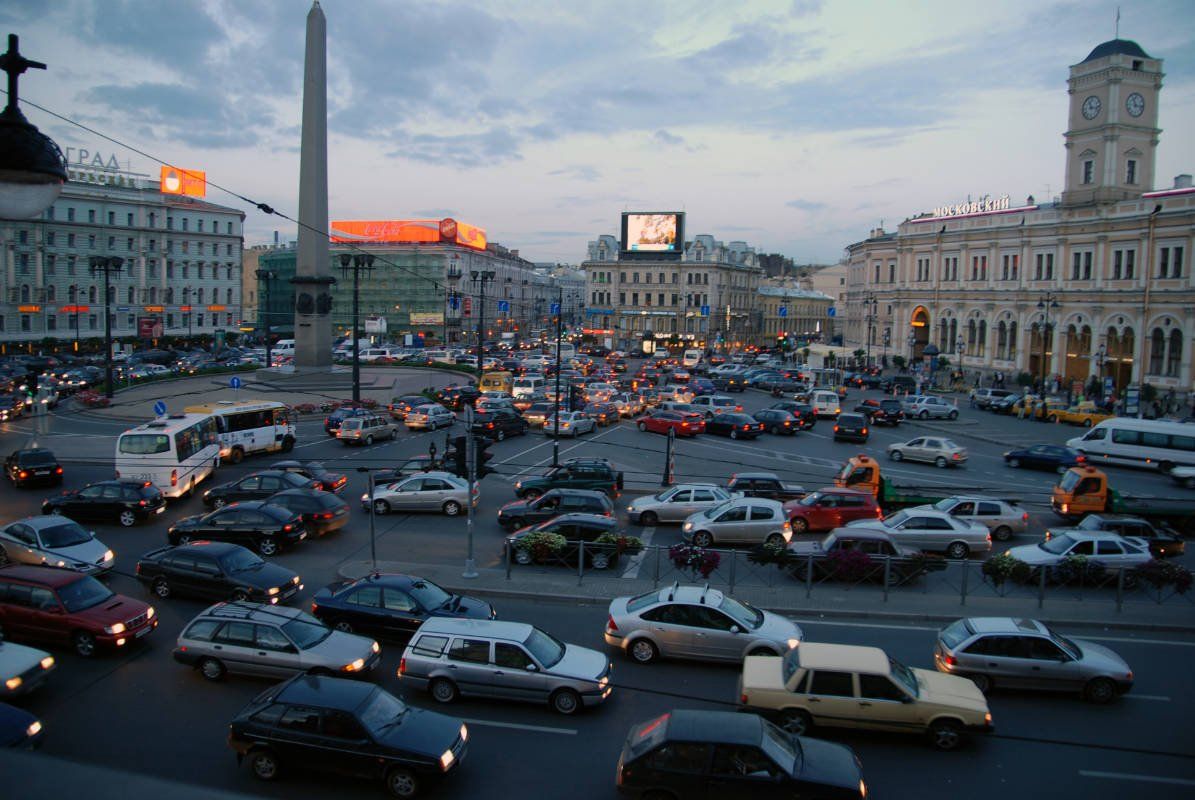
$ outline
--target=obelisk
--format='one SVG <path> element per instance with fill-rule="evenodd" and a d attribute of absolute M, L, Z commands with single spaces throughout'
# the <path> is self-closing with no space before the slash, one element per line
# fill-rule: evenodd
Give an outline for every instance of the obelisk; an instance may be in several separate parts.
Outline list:
<path fill-rule="evenodd" d="M 304 71 L 299 194 L 299 224 L 296 275 L 292 280 L 295 290 L 295 366 L 302 371 L 331 370 L 331 312 L 330 286 L 334 281 L 330 274 L 328 227 L 329 223 L 327 166 L 326 21 L 318 0 L 307 14 Z"/>

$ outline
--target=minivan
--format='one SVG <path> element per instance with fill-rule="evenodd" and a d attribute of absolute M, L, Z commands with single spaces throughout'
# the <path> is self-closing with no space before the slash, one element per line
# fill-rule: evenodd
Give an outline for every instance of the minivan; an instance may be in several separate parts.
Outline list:
<path fill-rule="evenodd" d="M 526 376 L 514 378 L 512 391 L 511 392 L 514 398 L 518 398 L 531 395 L 545 390 L 545 378 L 538 376 Z"/>
<path fill-rule="evenodd" d="M 271 348 L 273 355 L 289 355 L 293 356 L 295 353 L 295 339 L 282 339 L 275 343 Z"/>
<path fill-rule="evenodd" d="M 840 413 L 841 407 L 841 402 L 837 393 L 833 391 L 819 390 L 812 392 L 810 399 L 810 404 L 819 418 L 826 417 L 835 417 Z"/>
<path fill-rule="evenodd" d="M 348 418 L 342 421 L 336 435 L 345 445 L 356 444 L 370 445 L 376 440 L 394 440 L 398 434 L 398 426 L 393 420 L 380 414 L 368 414 L 360 416 Z"/>

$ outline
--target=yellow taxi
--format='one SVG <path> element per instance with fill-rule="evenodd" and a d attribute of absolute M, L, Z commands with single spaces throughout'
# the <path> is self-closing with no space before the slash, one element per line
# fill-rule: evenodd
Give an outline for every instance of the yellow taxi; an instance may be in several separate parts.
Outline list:
<path fill-rule="evenodd" d="M 1084 401 L 1065 409 L 1054 411 L 1049 418 L 1050 422 L 1059 421 L 1065 423 L 1090 427 L 1114 416 L 1114 415 L 1097 407 L 1094 402 Z"/>

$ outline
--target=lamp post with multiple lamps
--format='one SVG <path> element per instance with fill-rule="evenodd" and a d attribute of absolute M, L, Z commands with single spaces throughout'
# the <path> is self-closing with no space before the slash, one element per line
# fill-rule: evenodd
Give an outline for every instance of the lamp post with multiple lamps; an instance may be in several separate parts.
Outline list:
<path fill-rule="evenodd" d="M 1057 300 L 1057 296 L 1052 292 L 1048 292 L 1038 301 L 1037 308 L 1043 315 L 1043 322 L 1041 332 L 1042 351 L 1040 372 L 1041 384 L 1041 394 L 1045 396 L 1046 376 L 1048 367 L 1047 360 L 1048 354 L 1051 350 L 1049 340 L 1052 325 L 1050 319 L 1050 313 L 1059 309 L 1060 305 Z"/>
<path fill-rule="evenodd" d="M 561 408 L 560 397 L 561 371 L 561 346 L 563 334 L 563 291 L 559 289 L 556 307 L 556 340 L 554 410 L 553 419 L 553 456 L 552 465 L 557 468 L 560 464 L 559 459 L 559 435 L 560 425 L 559 416 Z"/>
<path fill-rule="evenodd" d="M 470 274 L 471 282 L 478 293 L 479 309 L 476 352 L 478 384 L 479 388 L 484 356 L 485 312 L 486 287 L 495 280 L 495 272 L 491 270 L 472 270 Z"/>
<path fill-rule="evenodd" d="M 264 318 L 264 329 L 266 358 L 266 368 L 272 368 L 272 350 L 270 316 L 270 300 L 271 282 L 277 278 L 277 273 L 271 270 L 258 269 L 255 273 L 256 277 L 264 284 L 263 300 L 259 307 L 258 317 L 260 323 Z"/>
<path fill-rule="evenodd" d="M 89 260 L 89 266 L 90 274 L 94 277 L 102 272 L 104 279 L 104 326 L 105 348 L 105 395 L 110 399 L 113 395 L 111 316 L 110 311 L 111 291 L 111 273 L 121 273 L 124 259 L 120 257 L 93 256 Z"/>
<path fill-rule="evenodd" d="M 871 365 L 871 349 L 874 336 L 874 328 L 877 320 L 878 308 L 878 302 L 874 295 L 868 295 L 864 300 L 867 343 L 866 356 L 866 364 L 869 369 Z"/>
<path fill-rule="evenodd" d="M 352 327 L 352 402 L 355 407 L 360 407 L 360 394 L 359 299 L 359 288 L 360 276 L 363 271 L 367 274 L 372 273 L 375 257 L 370 254 L 352 254 L 344 253 L 339 256 L 342 274 L 345 278 L 351 270 L 353 277 Z"/>
<path fill-rule="evenodd" d="M 883 345 L 883 351 L 882 362 L 886 367 L 887 361 L 887 351 L 891 341 L 891 328 L 885 328 L 882 339 Z"/>
<path fill-rule="evenodd" d="M 0 55 L 0 71 L 7 73 L 7 104 L 0 116 L 0 218 L 27 219 L 38 216 L 56 200 L 67 178 L 66 163 L 60 148 L 26 119 L 19 108 L 19 76 L 29 69 L 47 69 L 45 64 L 29 60 L 19 53 L 19 36 L 8 34 L 8 51 Z"/>
<path fill-rule="evenodd" d="M 188 348 L 192 345 L 192 331 L 193 309 L 190 303 L 190 296 L 193 290 L 189 286 L 184 288 L 182 292 L 183 298 L 183 304 L 180 308 L 180 312 L 185 313 L 187 321 L 188 334 L 187 341 Z"/>
<path fill-rule="evenodd" d="M 1098 398 L 1102 400 L 1104 391 L 1103 387 L 1104 381 L 1104 366 L 1106 358 L 1106 348 L 1104 344 L 1100 344 L 1095 354 L 1095 361 L 1097 370 L 1096 375 L 1099 383 Z"/>
<path fill-rule="evenodd" d="M 471 406 L 465 405 L 468 477 L 467 481 L 469 492 L 467 503 L 467 547 L 464 573 L 462 577 L 471 579 L 478 577 L 474 556 L 474 520 L 475 516 L 474 501 L 476 489 L 476 466 L 474 434 L 472 428 L 473 415 Z M 484 357 L 485 307 L 486 286 L 495 280 L 495 272 L 491 270 L 471 270 L 470 275 L 472 284 L 478 293 L 479 303 L 479 310 L 477 336 L 477 380 L 479 390 L 481 385 L 482 366 Z"/>

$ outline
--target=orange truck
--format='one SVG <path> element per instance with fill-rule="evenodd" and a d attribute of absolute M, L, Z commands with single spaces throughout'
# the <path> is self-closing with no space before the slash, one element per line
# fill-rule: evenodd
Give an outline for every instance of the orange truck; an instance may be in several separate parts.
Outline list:
<path fill-rule="evenodd" d="M 1195 534 L 1195 502 L 1167 497 L 1141 497 L 1122 494 L 1111 487 L 1106 473 L 1093 466 L 1077 466 L 1066 471 L 1052 491 L 1051 505 L 1055 513 L 1066 519 L 1078 519 L 1090 513 L 1117 513 L 1166 522 L 1185 535 Z"/>
<path fill-rule="evenodd" d="M 874 459 L 864 454 L 849 458 L 835 478 L 835 487 L 871 492 L 878 504 L 885 512 L 901 508 L 935 503 L 956 493 L 941 494 L 941 490 L 934 490 L 932 494 L 924 487 L 901 486 L 893 483 L 882 476 L 879 463 Z"/>

